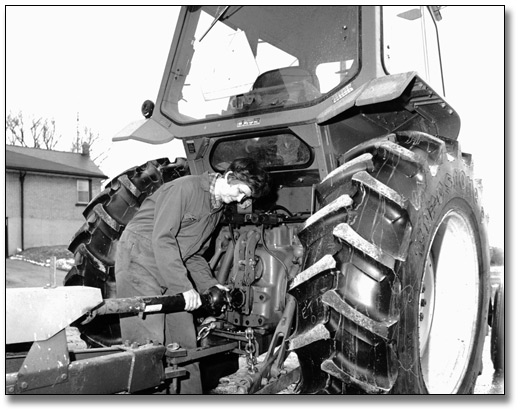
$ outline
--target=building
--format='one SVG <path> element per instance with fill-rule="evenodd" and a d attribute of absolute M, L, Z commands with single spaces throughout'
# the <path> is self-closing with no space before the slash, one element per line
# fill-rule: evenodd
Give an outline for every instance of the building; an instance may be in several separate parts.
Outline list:
<path fill-rule="evenodd" d="M 63 152 L 6 145 L 6 172 L 5 201 L 6 217 L 5 246 L 6 256 L 16 253 L 17 249 L 24 249 L 41 246 L 67 245 L 75 233 L 85 221 L 82 213 L 89 201 L 100 192 L 102 181 L 107 178 L 94 163 L 89 155 L 88 146 L 84 146 L 83 153 Z"/>

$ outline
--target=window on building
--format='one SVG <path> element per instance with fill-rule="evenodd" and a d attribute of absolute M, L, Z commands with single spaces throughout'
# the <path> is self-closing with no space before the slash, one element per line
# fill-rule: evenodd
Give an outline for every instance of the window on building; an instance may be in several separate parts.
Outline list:
<path fill-rule="evenodd" d="M 77 180 L 77 203 L 82 204 L 87 204 L 90 200 L 90 181 L 88 180 Z"/>

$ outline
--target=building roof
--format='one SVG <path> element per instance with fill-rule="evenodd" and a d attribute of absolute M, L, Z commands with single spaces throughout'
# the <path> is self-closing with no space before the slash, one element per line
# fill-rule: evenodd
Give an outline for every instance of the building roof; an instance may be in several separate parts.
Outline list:
<path fill-rule="evenodd" d="M 18 170 L 75 176 L 92 177 L 107 179 L 108 177 L 102 173 L 92 160 L 89 155 L 77 153 L 47 150 L 43 149 L 14 146 L 6 144 L 6 159 L 5 164 L 6 170 Z"/>

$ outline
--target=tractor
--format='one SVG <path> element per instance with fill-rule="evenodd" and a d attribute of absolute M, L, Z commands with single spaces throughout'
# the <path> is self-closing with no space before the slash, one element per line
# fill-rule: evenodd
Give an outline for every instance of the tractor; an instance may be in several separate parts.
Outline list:
<path fill-rule="evenodd" d="M 274 393 L 293 383 L 297 394 L 471 394 L 480 371 L 490 303 L 489 256 L 481 183 L 473 178 L 471 155 L 463 152 L 457 141 L 461 119 L 445 98 L 438 29 L 442 26 L 441 6 L 207 6 L 182 6 L 156 102 L 147 101 L 142 105 L 143 120 L 115 137 L 114 141 L 133 139 L 152 144 L 164 144 L 176 138 L 183 140 L 185 158 L 161 158 L 130 169 L 113 178 L 84 211 L 85 221 L 68 246 L 75 256 L 75 265 L 65 278 L 64 289 L 93 288 L 101 293 L 105 311 L 92 302 L 74 323 L 91 353 L 117 348 L 134 357 L 142 372 L 115 386 L 98 381 L 114 373 L 129 375 L 129 370 L 105 352 L 103 362 L 113 364 L 96 374 L 91 390 L 65 378 L 56 385 L 65 392 L 137 392 L 168 382 L 173 386 L 186 360 L 199 360 L 214 380 L 207 379 L 208 392 L 217 390 L 222 378 L 235 384 L 227 393 Z M 166 182 L 185 175 L 224 171 L 229 163 L 239 157 L 255 157 L 271 176 L 272 192 L 244 209 L 228 205 L 206 256 L 217 280 L 231 290 L 227 293 L 213 289 L 204 298 L 206 308 L 197 317 L 200 345 L 194 352 L 178 346 L 136 346 L 121 339 L 118 312 L 133 312 L 146 318 L 160 302 L 147 300 L 115 310 L 106 306 L 116 302 L 114 264 L 119 237 L 145 198 Z M 149 348 L 155 368 L 146 379 L 146 360 L 138 358 Z M 289 373 L 283 364 L 290 353 L 297 357 L 298 367 Z M 14 375 L 10 380 L 15 392 L 21 392 L 20 383 Z M 238 357 L 245 357 L 245 370 L 238 365 Z"/>

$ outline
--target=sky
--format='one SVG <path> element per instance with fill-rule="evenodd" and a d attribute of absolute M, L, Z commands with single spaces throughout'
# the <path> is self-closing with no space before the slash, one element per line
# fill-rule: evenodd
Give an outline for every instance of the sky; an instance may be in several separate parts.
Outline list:
<path fill-rule="evenodd" d="M 112 6 L 90 7 L 66 6 L 22 6 L 6 8 L 6 113 L 22 112 L 25 118 L 54 118 L 63 140 L 56 148 L 67 152 L 77 131 L 87 127 L 102 138 L 97 148 L 103 152 L 100 169 L 111 178 L 124 170 L 152 159 L 167 156 L 171 159 L 184 154 L 182 144 L 178 141 L 156 146 L 132 141 L 113 144 L 111 139 L 129 123 L 142 119 L 140 108 L 146 98 L 155 102 L 177 19 L 178 7 L 156 6 Z M 462 124 L 459 140 L 463 150 L 473 154 L 476 177 L 483 179 L 485 208 L 490 217 L 489 233 L 491 245 L 503 246 L 504 240 L 504 131 L 504 13 L 501 7 L 450 7 L 444 9 L 440 28 L 447 100 L 461 116 Z"/>
<path fill-rule="evenodd" d="M 26 7 L 8 7 L 6 13 L 6 111 L 15 114 L 21 110 L 26 118 L 55 118 L 57 133 L 62 135 L 62 141 L 55 149 L 68 151 L 78 128 L 81 134 L 86 126 L 101 137 L 97 149 L 104 151 L 100 167 L 105 174 L 112 177 L 130 167 L 164 155 L 165 147 L 148 146 L 136 148 L 134 144 L 123 144 L 114 151 L 110 139 L 131 122 L 142 119 L 141 105 L 147 98 L 155 102 L 178 15 L 178 7 L 130 7 L 108 6 L 97 7 L 59 6 Z M 183 155 L 182 144 L 173 144 L 180 149 L 179 156 Z"/>

